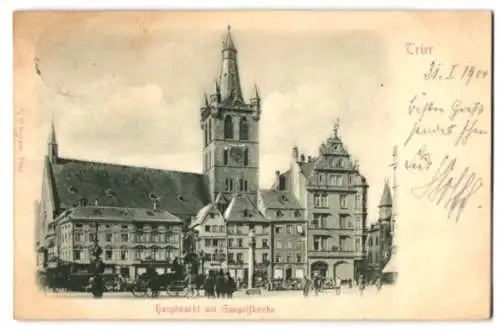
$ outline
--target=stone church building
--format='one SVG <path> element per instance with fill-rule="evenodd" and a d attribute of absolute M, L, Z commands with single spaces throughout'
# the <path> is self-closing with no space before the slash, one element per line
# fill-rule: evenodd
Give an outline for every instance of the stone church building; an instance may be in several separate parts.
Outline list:
<path fill-rule="evenodd" d="M 366 233 L 368 184 L 348 152 L 339 135 L 339 124 L 335 125 L 331 134 L 320 146 L 318 156 L 300 155 L 297 147 L 293 148 L 290 168 L 282 173 L 276 171 L 276 183 L 264 190 L 259 185 L 259 125 L 262 113 L 261 99 L 257 86 L 247 100 L 243 95 L 240 81 L 236 47 L 229 27 L 222 43 L 221 72 L 210 95 L 204 95 L 204 104 L 200 110 L 200 131 L 203 135 L 203 161 L 201 173 L 181 172 L 68 159 L 59 154 L 55 128 L 52 124 L 43 171 L 43 186 L 37 214 L 39 266 L 44 267 L 72 264 L 83 269 L 89 262 L 89 248 L 96 237 L 103 249 L 108 272 L 134 277 L 144 271 L 144 264 L 153 263 L 161 273 L 176 259 L 180 261 L 190 252 L 200 254 L 204 269 L 225 267 L 236 277 L 244 280 L 248 277 L 249 231 L 255 234 L 255 268 L 259 275 L 283 279 L 298 278 L 316 271 L 330 279 L 339 277 L 344 281 L 355 280 L 362 259 Z"/>

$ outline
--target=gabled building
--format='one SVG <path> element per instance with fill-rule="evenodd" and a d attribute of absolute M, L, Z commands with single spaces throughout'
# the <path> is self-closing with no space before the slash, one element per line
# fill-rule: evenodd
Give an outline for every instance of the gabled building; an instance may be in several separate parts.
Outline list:
<path fill-rule="evenodd" d="M 365 178 L 360 172 L 357 164 L 352 159 L 338 134 L 339 126 L 336 122 L 332 135 L 320 145 L 318 156 L 311 156 L 299 155 L 298 147 L 294 147 L 292 153 L 292 163 L 289 170 L 279 176 L 279 187 L 290 192 L 298 201 L 305 212 L 307 251 L 307 265 L 309 274 L 316 272 L 328 278 L 339 278 L 344 282 L 353 281 L 360 274 L 363 255 L 363 247 L 366 234 L 367 204 L 367 195 L 368 185 Z"/>

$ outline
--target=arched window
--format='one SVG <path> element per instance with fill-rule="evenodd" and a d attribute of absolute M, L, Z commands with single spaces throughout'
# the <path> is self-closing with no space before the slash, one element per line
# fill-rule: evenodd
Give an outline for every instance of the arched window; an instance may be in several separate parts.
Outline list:
<path fill-rule="evenodd" d="M 249 138 L 249 126 L 246 117 L 242 117 L 240 121 L 239 128 L 240 136 L 240 140 L 248 140 Z"/>
<path fill-rule="evenodd" d="M 232 116 L 226 116 L 225 120 L 224 121 L 224 138 L 228 139 L 232 139 L 234 135 L 233 132 L 233 121 L 231 117 Z"/>
<path fill-rule="evenodd" d="M 244 150 L 244 165 L 247 166 L 248 166 L 249 162 L 249 151 L 246 147 Z"/>
<path fill-rule="evenodd" d="M 223 152 L 223 163 L 224 165 L 228 165 L 229 159 L 229 151 L 228 149 L 224 149 Z"/>

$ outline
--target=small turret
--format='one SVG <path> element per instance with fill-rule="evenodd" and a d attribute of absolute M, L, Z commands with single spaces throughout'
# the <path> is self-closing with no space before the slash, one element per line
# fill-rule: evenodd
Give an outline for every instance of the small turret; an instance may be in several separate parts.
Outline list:
<path fill-rule="evenodd" d="M 254 96 L 250 98 L 250 105 L 252 109 L 254 119 L 259 120 L 261 112 L 261 100 L 257 85 L 255 85 L 254 88 Z"/>

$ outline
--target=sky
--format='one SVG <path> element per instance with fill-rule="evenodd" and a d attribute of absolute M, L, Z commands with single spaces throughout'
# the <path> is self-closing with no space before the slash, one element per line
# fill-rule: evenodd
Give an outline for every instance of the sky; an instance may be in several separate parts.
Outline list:
<path fill-rule="evenodd" d="M 193 172 L 201 172 L 202 158 L 201 154 L 202 138 L 199 114 L 204 92 L 211 93 L 220 70 L 222 41 L 226 31 L 226 21 L 210 29 L 172 28 L 160 21 L 103 27 L 102 22 L 90 20 L 82 27 L 62 32 L 52 28 L 41 34 L 35 49 L 35 56 L 40 73 L 36 86 L 37 103 L 42 110 L 37 117 L 40 166 L 45 150 L 50 120 L 55 123 L 60 155 L 64 157 Z M 292 146 L 297 144 L 301 153 L 316 155 L 321 143 L 330 136 L 336 119 L 340 121 L 340 136 L 355 159 L 359 160 L 361 172 L 369 182 L 369 221 L 376 221 L 377 207 L 385 178 L 391 176 L 390 164 L 393 144 L 390 112 L 385 106 L 388 95 L 384 88 L 389 83 L 388 66 L 384 40 L 374 32 L 352 29 L 307 31 L 303 30 L 239 28 L 237 23 L 231 23 L 231 31 L 237 49 L 241 83 L 245 99 L 250 97 L 255 83 L 258 87 L 262 98 L 262 117 L 260 123 L 260 186 L 267 189 L 273 182 L 275 170 L 285 171 L 290 166 Z"/>

